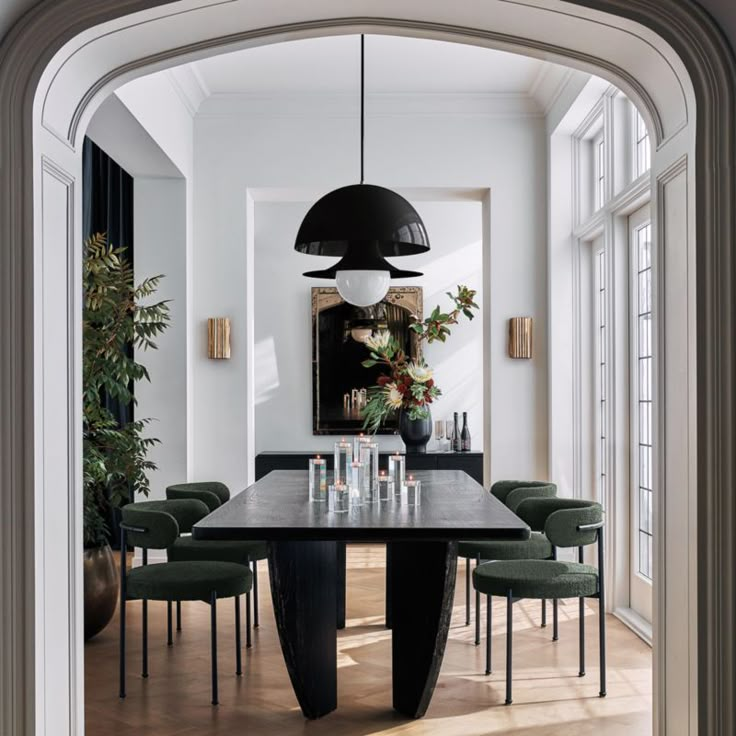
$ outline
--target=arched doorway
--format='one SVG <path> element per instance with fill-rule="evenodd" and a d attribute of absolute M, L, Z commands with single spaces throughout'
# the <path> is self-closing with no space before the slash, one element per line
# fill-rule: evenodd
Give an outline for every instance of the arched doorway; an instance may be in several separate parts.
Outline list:
<path fill-rule="evenodd" d="M 0 93 L 15 117 L 3 141 L 3 233 L 10 246 L 3 260 L 8 324 L 3 333 L 3 376 L 19 390 L 7 413 L 2 456 L 8 458 L 8 523 L 25 534 L 3 538 L 3 551 L 11 572 L 2 595 L 16 643 L 3 649 L 3 672 L 17 671 L 29 699 L 10 691 L 4 713 L 10 733 L 30 732 L 30 723 L 66 723 L 69 734 L 79 731 L 81 698 L 79 532 L 79 323 L 79 143 L 94 108 L 111 89 L 131 77 L 191 56 L 289 38 L 359 31 L 407 34 L 486 45 L 555 59 L 596 72 L 614 81 L 646 110 L 657 140 L 653 171 L 660 228 L 657 241 L 665 266 L 659 298 L 665 314 L 663 411 L 659 421 L 665 447 L 662 466 L 669 493 L 659 509 L 663 545 L 658 554 L 658 709 L 660 733 L 694 733 L 698 716 L 707 733 L 717 733 L 704 719 L 731 681 L 730 612 L 719 608 L 718 581 L 728 556 L 730 501 L 725 501 L 733 471 L 727 449 L 732 438 L 734 407 L 729 387 L 731 291 L 730 257 L 718 245 L 732 240 L 734 224 L 726 208 L 734 183 L 731 169 L 706 167 L 720 143 L 719 157 L 730 161 L 733 61 L 706 19 L 693 20 L 674 4 L 640 3 L 637 23 L 570 4 L 548 8 L 497 3 L 448 9 L 421 2 L 402 9 L 410 20 L 384 18 L 373 4 L 365 3 L 363 16 L 339 17 L 340 8 L 326 0 L 306 10 L 260 5 L 176 3 L 145 10 L 156 2 L 99 3 L 90 11 L 71 0 L 35 12 L 5 40 L 6 56 Z M 623 16 L 628 12 L 613 1 L 599 6 Z M 677 53 L 646 25 L 677 43 Z M 698 676 L 704 697 L 697 709 Z M 697 639 L 697 620 L 708 638 Z M 33 291 L 16 288 L 24 283 L 36 285 Z M 725 734 L 730 724 L 717 720 Z M 720 95 L 722 110 L 712 103 Z"/>

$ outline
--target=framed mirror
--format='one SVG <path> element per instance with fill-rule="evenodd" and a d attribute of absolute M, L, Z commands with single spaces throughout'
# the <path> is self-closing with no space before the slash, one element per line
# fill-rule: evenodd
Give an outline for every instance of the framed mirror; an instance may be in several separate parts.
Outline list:
<path fill-rule="evenodd" d="M 313 287 L 312 292 L 312 368 L 313 434 L 318 435 L 354 434 L 362 431 L 363 420 L 362 413 L 368 389 L 376 384 L 377 377 L 382 373 L 381 366 L 365 369 L 361 362 L 370 356 L 363 341 L 378 330 L 389 330 L 412 358 L 420 358 L 420 344 L 415 333 L 409 329 L 413 315 L 423 320 L 423 299 L 421 287 L 392 287 L 383 301 L 369 307 L 358 307 L 345 302 L 334 287 Z M 378 434 L 395 434 L 398 429 L 398 417 L 378 430 Z"/>

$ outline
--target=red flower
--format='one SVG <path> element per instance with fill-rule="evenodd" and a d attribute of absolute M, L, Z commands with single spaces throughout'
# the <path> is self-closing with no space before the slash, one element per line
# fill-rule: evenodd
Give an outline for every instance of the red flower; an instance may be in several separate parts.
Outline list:
<path fill-rule="evenodd" d="M 431 377 L 425 384 L 428 389 L 431 389 L 434 385 L 434 381 Z"/>
<path fill-rule="evenodd" d="M 382 387 L 391 382 L 391 378 L 390 377 L 385 375 L 382 375 L 377 378 L 377 385 Z"/>

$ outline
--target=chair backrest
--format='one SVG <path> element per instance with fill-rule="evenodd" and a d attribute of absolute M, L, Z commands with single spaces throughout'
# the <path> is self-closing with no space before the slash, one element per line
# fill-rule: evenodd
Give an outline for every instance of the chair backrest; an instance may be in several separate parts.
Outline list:
<path fill-rule="evenodd" d="M 519 504 L 524 500 L 528 498 L 545 497 L 555 497 L 557 494 L 557 486 L 553 482 L 536 480 L 531 481 L 511 480 L 501 480 L 495 482 L 491 487 L 491 493 L 514 512 Z"/>
<path fill-rule="evenodd" d="M 128 504 L 122 508 L 121 529 L 126 532 L 127 544 L 148 549 L 164 549 L 170 547 L 181 533 L 189 532 L 195 523 L 208 515 L 209 509 L 205 503 L 195 498 L 185 500 L 147 501 Z"/>
<path fill-rule="evenodd" d="M 202 481 L 189 483 L 173 484 L 166 488 L 166 493 L 167 499 L 197 499 L 203 501 L 208 507 L 211 512 L 230 499 L 230 492 L 227 486 L 223 483 L 215 481 Z"/>
<path fill-rule="evenodd" d="M 551 544 L 556 547 L 580 547 L 595 543 L 599 537 L 599 532 L 603 525 L 603 511 L 600 503 L 579 499 L 545 498 L 531 498 L 521 502 L 515 511 L 533 530 L 543 530 Z"/>

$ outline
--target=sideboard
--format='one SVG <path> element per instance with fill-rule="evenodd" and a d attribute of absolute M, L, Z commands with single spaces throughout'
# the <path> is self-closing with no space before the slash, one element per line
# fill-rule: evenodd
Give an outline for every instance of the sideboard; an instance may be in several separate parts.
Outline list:
<path fill-rule="evenodd" d="M 428 452 L 424 454 L 406 454 L 406 470 L 410 472 L 421 470 L 462 470 L 479 483 L 483 485 L 483 452 Z M 258 453 L 255 462 L 255 479 L 259 480 L 273 470 L 306 470 L 308 465 L 308 459 L 317 455 L 318 451 L 296 451 L 292 452 L 278 451 Z M 387 451 L 380 453 L 379 463 L 381 468 L 385 469 L 388 463 L 387 459 L 391 452 Z M 326 458 L 328 471 L 332 470 L 333 464 L 333 456 L 331 452 L 326 451 L 321 454 Z"/>

